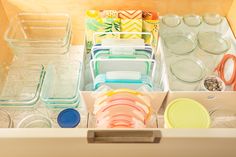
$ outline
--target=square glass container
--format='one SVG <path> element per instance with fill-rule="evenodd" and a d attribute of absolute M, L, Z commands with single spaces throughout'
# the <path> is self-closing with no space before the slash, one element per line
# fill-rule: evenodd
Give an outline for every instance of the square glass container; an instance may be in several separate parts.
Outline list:
<path fill-rule="evenodd" d="M 68 60 L 67 64 L 61 64 L 61 62 L 53 62 L 47 66 L 47 67 L 44 84 L 43 85 L 41 96 L 41 100 L 45 103 L 46 107 L 51 108 L 66 108 L 73 107 L 71 108 L 77 107 L 80 101 L 80 96 L 79 91 L 81 75 L 81 63 L 77 61 L 70 61 Z"/>
<path fill-rule="evenodd" d="M 69 15 L 60 13 L 20 13 L 12 19 L 8 28 L 5 34 L 5 39 L 13 50 L 18 54 L 21 53 L 46 54 L 63 54 L 67 52 L 70 46 L 71 36 L 71 20 Z"/>
<path fill-rule="evenodd" d="M 38 102 L 43 81 L 45 73 L 44 68 L 42 65 L 23 65 L 21 66 L 17 64 L 18 65 L 12 65 L 7 69 L 5 70 L 3 75 L 0 76 L 1 78 L 0 80 L 4 80 L 0 83 L 0 106 L 3 107 L 34 107 L 34 105 Z"/>

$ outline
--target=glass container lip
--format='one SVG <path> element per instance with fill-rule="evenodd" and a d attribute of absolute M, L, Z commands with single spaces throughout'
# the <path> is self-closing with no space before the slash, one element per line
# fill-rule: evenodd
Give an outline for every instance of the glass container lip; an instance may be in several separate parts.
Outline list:
<path fill-rule="evenodd" d="M 197 39 L 196 35 L 192 32 L 182 31 L 175 31 L 173 32 L 163 33 L 162 37 L 165 45 L 170 52 L 176 55 L 186 55 L 192 52 L 196 49 L 197 45 Z M 172 37 L 170 36 L 174 37 L 172 36 L 181 36 L 186 38 L 193 43 L 193 45 L 191 49 L 183 53 L 176 53 L 176 51 L 172 51 L 170 47 L 168 46 L 166 41 L 167 37 Z"/>
<path fill-rule="evenodd" d="M 44 121 L 46 122 L 46 120 L 49 125 L 49 128 L 52 128 L 52 124 L 53 124 L 52 120 L 47 117 L 47 116 L 40 114 L 32 114 L 30 115 L 29 115 L 25 117 L 18 123 L 17 128 L 28 128 L 26 127 L 22 127 L 23 123 L 29 119 L 34 117 L 43 118 Z"/>
<path fill-rule="evenodd" d="M 10 115 L 6 110 L 0 109 L 0 114 L 4 114 L 8 119 L 9 122 L 7 128 L 13 128 L 14 127 L 14 123 Z"/>
<path fill-rule="evenodd" d="M 187 83 L 195 83 L 200 81 L 205 77 L 206 73 L 206 68 L 203 62 L 200 60 L 196 58 L 181 58 L 183 59 L 179 59 L 170 65 L 170 70 L 171 74 L 179 80 Z M 187 60 L 192 62 L 196 64 L 201 70 L 201 76 L 197 79 L 191 80 L 193 81 L 189 80 L 186 80 L 181 77 L 180 77 L 177 75 L 176 74 L 173 69 L 174 65 L 178 63 L 182 63 L 185 60 Z"/>
<path fill-rule="evenodd" d="M 190 14 L 183 16 L 183 22 L 188 26 L 193 27 L 197 27 L 201 25 L 202 23 L 202 17 L 196 14 Z M 196 19 L 199 20 L 199 23 L 195 25 L 193 24 L 189 24 L 186 19 L 190 17 L 198 18 Z"/>
<path fill-rule="evenodd" d="M 40 65 L 41 69 L 40 76 L 36 90 L 34 95 L 31 99 L 17 100 L 0 99 L 0 106 L 4 107 L 8 106 L 6 107 L 33 107 L 39 99 L 42 85 L 44 79 L 45 73 L 44 66 L 42 65 Z"/>
<path fill-rule="evenodd" d="M 69 14 L 65 13 L 39 13 L 41 12 L 37 13 L 23 12 L 18 14 L 10 20 L 9 25 L 9 26 L 6 31 L 4 35 L 4 39 L 9 42 L 30 42 L 28 43 L 37 42 L 47 42 L 51 43 L 56 42 L 60 42 L 64 43 L 67 42 L 69 34 L 71 31 L 71 16 L 70 18 Z M 55 15 L 53 16 L 63 16 L 67 18 L 67 23 L 66 30 L 67 30 L 64 38 L 62 39 L 56 40 L 52 41 L 54 40 L 35 40 L 19 39 L 12 39 L 8 37 L 8 35 L 11 29 L 13 29 L 15 27 L 14 22 L 20 17 L 18 16 L 22 16 L 24 15 L 29 15 L 27 16 L 34 15 L 40 15 L 47 16 L 47 15 L 51 16 Z"/>
<path fill-rule="evenodd" d="M 213 31 L 202 31 L 198 33 L 197 36 L 197 41 L 199 48 L 203 50 L 203 51 L 213 55 L 220 55 L 225 53 L 231 48 L 231 44 L 230 43 L 221 33 Z M 210 33 L 216 35 L 221 39 L 223 40 L 227 47 L 226 49 L 221 51 L 215 52 L 212 51 L 202 46 L 202 45 L 200 41 L 200 37 L 199 36 L 203 33 Z"/>
<path fill-rule="evenodd" d="M 207 13 L 203 15 L 203 20 L 206 24 L 211 25 L 217 25 L 221 23 L 222 23 L 223 19 L 221 15 L 216 13 Z M 208 21 L 207 18 L 208 17 L 210 16 L 212 19 L 212 17 L 217 18 L 218 18 L 218 21 L 214 22 Z"/>
<path fill-rule="evenodd" d="M 175 14 L 169 14 L 162 17 L 162 23 L 169 27 L 176 27 L 180 25 L 181 24 L 181 20 L 180 16 L 179 16 Z M 178 24 L 172 25 L 171 25 L 167 23 L 166 24 L 165 18 L 171 18 L 169 17 L 174 18 L 178 20 L 177 23 Z"/>
<path fill-rule="evenodd" d="M 32 53 L 35 49 L 43 51 L 47 51 L 47 53 L 44 54 L 51 55 L 63 55 L 67 53 L 69 51 L 71 43 L 72 37 L 72 33 L 70 33 L 69 38 L 69 40 L 63 45 L 61 45 L 57 47 L 53 47 L 49 45 L 46 46 L 48 47 L 43 47 L 39 45 L 38 47 L 24 46 L 13 46 L 15 50 L 19 52 L 23 51 L 24 53 L 25 49 L 29 50 L 27 49 L 34 49 L 29 53 L 26 54 L 43 54 L 41 53 Z M 63 52 L 59 53 L 55 54 L 57 53 L 54 53 L 58 51 L 59 48 L 60 50 L 63 49 Z M 49 51 L 53 50 L 53 52 L 48 52 L 48 50 L 51 50 Z"/>

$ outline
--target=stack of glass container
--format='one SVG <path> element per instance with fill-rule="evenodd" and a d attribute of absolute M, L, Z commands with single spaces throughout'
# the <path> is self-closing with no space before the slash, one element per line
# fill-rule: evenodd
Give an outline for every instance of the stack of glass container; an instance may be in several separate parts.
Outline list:
<path fill-rule="evenodd" d="M 39 102 L 40 98 L 45 105 L 50 108 L 60 108 L 77 107 L 80 101 L 79 90 L 79 86 L 81 70 L 81 65 L 78 61 L 78 56 L 74 57 L 77 52 L 71 52 L 70 50 L 72 33 L 71 20 L 69 14 L 55 13 L 20 13 L 12 19 L 8 28 L 5 34 L 5 39 L 13 50 L 16 56 L 12 64 L 5 69 L 4 81 L 0 88 L 0 106 L 34 106 Z"/>
<path fill-rule="evenodd" d="M 5 35 L 5 39 L 9 44 L 12 49 L 17 53 L 41 54 L 63 54 L 69 51 L 70 46 L 72 33 L 71 28 L 71 22 L 69 14 L 59 14 L 52 13 L 54 14 L 44 13 L 20 13 L 11 20 L 9 27 Z"/>

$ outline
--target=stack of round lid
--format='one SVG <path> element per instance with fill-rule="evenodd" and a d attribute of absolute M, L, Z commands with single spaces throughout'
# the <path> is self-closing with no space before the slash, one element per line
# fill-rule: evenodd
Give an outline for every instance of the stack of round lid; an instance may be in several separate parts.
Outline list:
<path fill-rule="evenodd" d="M 151 107 L 149 98 L 143 95 L 143 94 L 136 91 L 125 89 L 117 89 L 119 90 L 110 91 L 106 93 L 99 96 L 96 101 L 94 105 L 94 112 L 96 120 L 96 127 L 101 128 L 145 128 L 146 126 L 147 120 L 149 119 L 151 112 Z"/>

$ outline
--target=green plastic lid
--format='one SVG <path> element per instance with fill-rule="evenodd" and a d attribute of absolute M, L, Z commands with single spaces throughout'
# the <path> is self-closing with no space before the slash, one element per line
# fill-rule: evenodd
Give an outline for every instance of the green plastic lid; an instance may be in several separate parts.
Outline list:
<path fill-rule="evenodd" d="M 210 117 L 208 112 L 201 104 L 194 100 L 185 98 L 179 98 L 181 99 L 176 99 L 170 103 L 168 105 L 164 114 L 164 116 L 166 127 L 171 128 L 209 128 L 210 126 Z"/>

